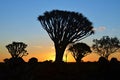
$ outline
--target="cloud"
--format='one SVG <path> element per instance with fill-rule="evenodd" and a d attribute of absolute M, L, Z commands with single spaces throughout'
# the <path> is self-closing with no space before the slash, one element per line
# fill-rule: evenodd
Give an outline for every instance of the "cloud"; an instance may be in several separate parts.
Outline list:
<path fill-rule="evenodd" d="M 99 27 L 98 29 L 99 31 L 103 31 L 106 30 L 106 27 Z"/>
<path fill-rule="evenodd" d="M 106 27 L 102 26 L 100 27 L 95 28 L 92 30 L 99 31 L 101 31 L 99 32 L 106 30 Z"/>

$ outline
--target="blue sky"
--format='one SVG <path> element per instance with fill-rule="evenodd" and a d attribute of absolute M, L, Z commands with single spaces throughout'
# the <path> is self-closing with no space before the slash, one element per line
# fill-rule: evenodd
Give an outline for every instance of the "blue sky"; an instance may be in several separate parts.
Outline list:
<path fill-rule="evenodd" d="M 105 35 L 112 36 L 118 36 L 116 37 L 120 38 L 120 4 L 120 0 L 78 0 L 74 1 L 76 0 L 0 0 L 0 53 L 6 53 L 7 51 L 5 48 L 5 46 L 13 41 L 21 41 L 26 43 L 29 44 L 29 47 L 34 46 L 42 46 L 46 47 L 49 46 L 53 46 L 53 44 L 51 40 L 47 34 L 42 28 L 38 20 L 37 19 L 38 16 L 43 14 L 46 11 L 50 11 L 54 9 L 64 10 L 73 11 L 81 13 L 85 16 L 92 22 L 96 32 L 95 33 L 95 34 L 83 40 L 84 41 L 88 43 L 90 45 L 92 44 L 92 40 L 95 38 L 100 38 Z"/>

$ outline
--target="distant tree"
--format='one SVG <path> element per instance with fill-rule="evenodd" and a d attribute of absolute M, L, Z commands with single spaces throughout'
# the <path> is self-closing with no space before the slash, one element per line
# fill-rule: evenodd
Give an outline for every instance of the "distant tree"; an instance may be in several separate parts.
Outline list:
<path fill-rule="evenodd" d="M 83 43 L 76 43 L 72 45 L 67 49 L 71 52 L 72 52 L 72 56 L 75 58 L 76 62 L 80 62 L 83 57 L 87 55 L 87 54 L 92 52 L 90 48 L 87 44 Z"/>
<path fill-rule="evenodd" d="M 64 52 L 68 44 L 76 42 L 89 36 L 94 33 L 92 23 L 85 17 L 80 13 L 67 11 L 55 10 L 48 12 L 47 10 L 44 14 L 44 15 L 39 16 L 38 19 L 40 22 L 42 26 L 47 32 L 50 37 L 54 43 L 56 54 L 55 61 L 58 62 L 62 62 Z"/>
<path fill-rule="evenodd" d="M 118 38 L 116 37 L 111 38 L 113 37 L 110 38 L 109 36 L 103 36 L 102 38 L 98 40 L 99 39 L 94 39 L 93 41 L 94 43 L 92 47 L 93 50 L 101 56 L 106 58 L 107 60 L 108 58 L 108 56 L 113 53 L 117 51 L 120 47 L 120 42 Z"/>
<path fill-rule="evenodd" d="M 6 47 L 8 50 L 12 57 L 13 58 L 17 58 L 21 57 L 22 58 L 24 56 L 28 55 L 27 50 L 24 49 L 28 46 L 24 43 L 22 42 L 13 42 L 12 44 L 8 44 Z"/>

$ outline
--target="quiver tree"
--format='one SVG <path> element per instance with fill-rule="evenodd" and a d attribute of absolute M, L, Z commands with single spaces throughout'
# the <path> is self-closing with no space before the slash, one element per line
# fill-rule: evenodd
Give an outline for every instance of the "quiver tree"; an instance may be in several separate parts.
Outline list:
<path fill-rule="evenodd" d="M 92 52 L 90 48 L 87 44 L 83 43 L 76 43 L 74 44 L 69 46 L 68 50 L 72 53 L 72 55 L 76 61 L 76 62 L 80 62 L 83 57 L 87 55 L 87 54 Z"/>
<path fill-rule="evenodd" d="M 120 46 L 120 42 L 118 38 L 116 37 L 103 36 L 102 38 L 98 40 L 99 39 L 94 39 L 93 41 L 94 43 L 92 47 L 93 50 L 101 56 L 107 59 L 108 59 L 108 56 L 113 53 L 117 51 L 118 49 L 119 51 Z"/>
<path fill-rule="evenodd" d="M 28 46 L 24 43 L 22 42 L 14 42 L 11 44 L 6 45 L 6 47 L 11 55 L 13 59 L 14 58 L 20 58 L 18 57 L 22 58 L 24 56 L 28 55 L 27 50 L 24 49 Z"/>
<path fill-rule="evenodd" d="M 47 32 L 50 37 L 54 43 L 56 54 L 56 56 L 55 61 L 57 62 L 61 62 L 63 57 L 64 52 L 68 44 L 76 42 L 89 36 L 94 33 L 93 29 L 92 24 L 89 20 L 80 13 L 67 11 L 55 10 L 49 12 L 47 11 L 43 14 L 45 15 L 40 15 L 38 18 L 38 19 L 40 22 L 42 26 Z"/>

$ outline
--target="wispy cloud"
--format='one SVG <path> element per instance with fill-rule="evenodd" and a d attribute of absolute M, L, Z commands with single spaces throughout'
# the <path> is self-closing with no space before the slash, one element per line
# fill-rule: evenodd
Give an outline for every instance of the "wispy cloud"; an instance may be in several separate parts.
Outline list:
<path fill-rule="evenodd" d="M 42 48 L 42 46 L 33 46 L 31 47 L 38 48 Z"/>
<path fill-rule="evenodd" d="M 101 26 L 93 29 L 96 31 L 101 31 L 99 32 L 106 30 L 106 27 L 105 26 Z"/>

